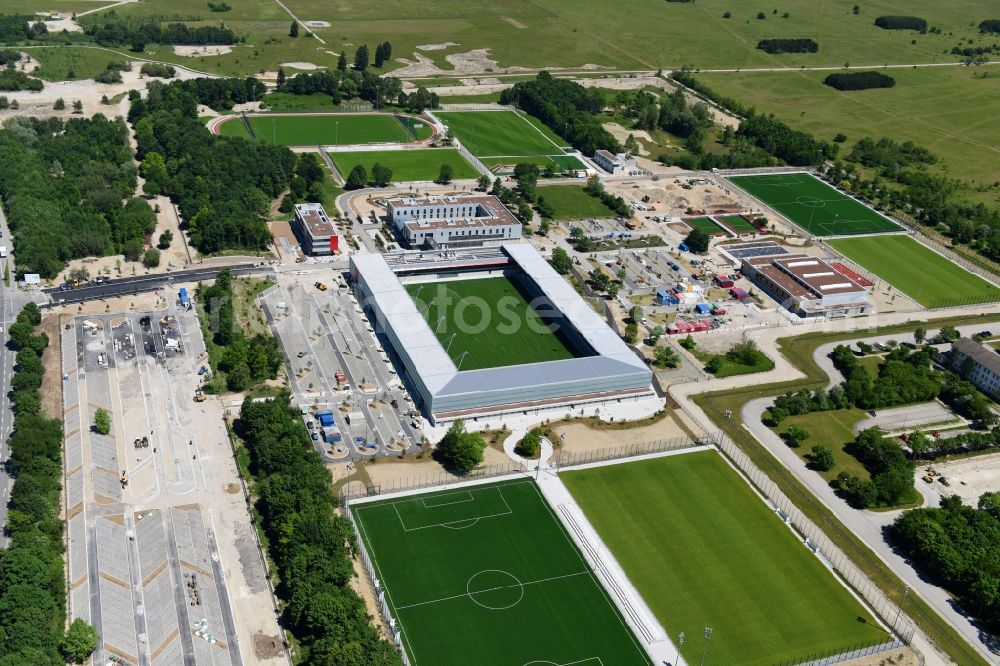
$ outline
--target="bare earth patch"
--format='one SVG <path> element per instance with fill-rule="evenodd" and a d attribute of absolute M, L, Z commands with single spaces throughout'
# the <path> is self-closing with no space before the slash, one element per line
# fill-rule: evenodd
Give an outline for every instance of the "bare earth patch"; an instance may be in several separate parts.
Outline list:
<path fill-rule="evenodd" d="M 527 27 L 526 25 L 511 17 L 503 17 L 503 20 L 516 28 L 522 29 L 526 29 Z"/>
<path fill-rule="evenodd" d="M 496 85 L 503 85 L 499 78 L 491 77 L 486 77 L 484 78 L 463 78 L 459 80 L 463 86 Z"/>
<path fill-rule="evenodd" d="M 305 22 L 305 25 L 310 28 L 327 28 L 331 27 L 330 22 L 322 20 L 311 20 Z"/>
<path fill-rule="evenodd" d="M 599 430 L 582 423 L 572 423 L 555 427 L 555 432 L 563 438 L 562 448 L 568 452 L 579 452 L 614 449 L 619 447 L 662 439 L 669 439 L 685 437 L 685 433 L 672 417 L 668 416 L 651 425 L 619 430 Z"/>
<path fill-rule="evenodd" d="M 173 46 L 173 53 L 180 56 L 189 57 L 211 56 L 227 54 L 232 52 L 232 47 L 228 45 L 207 45 L 203 46 Z"/>
<path fill-rule="evenodd" d="M 644 130 L 630 130 L 617 123 L 609 122 L 602 126 L 618 140 L 623 143 L 631 133 L 637 139 L 641 139 L 652 143 L 653 141 L 648 132 Z M 640 155 L 648 155 L 649 151 L 644 148 L 640 144 Z"/>
<path fill-rule="evenodd" d="M 430 44 L 418 45 L 414 48 L 421 51 L 429 51 L 444 50 L 450 47 L 459 45 L 458 43 L 450 42 L 445 42 L 441 43 L 434 43 Z"/>
<path fill-rule="evenodd" d="M 286 62 L 281 64 L 280 66 L 294 69 L 305 70 L 311 70 L 324 69 L 326 68 L 309 62 Z"/>

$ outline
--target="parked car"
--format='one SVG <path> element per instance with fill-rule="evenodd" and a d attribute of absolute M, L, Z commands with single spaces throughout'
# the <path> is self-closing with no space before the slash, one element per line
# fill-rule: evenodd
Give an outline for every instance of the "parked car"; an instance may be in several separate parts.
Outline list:
<path fill-rule="evenodd" d="M 311 435 L 311 439 L 314 441 L 318 441 L 320 438 L 319 433 L 314 431 Z"/>
<path fill-rule="evenodd" d="M 301 351 L 297 353 L 297 357 L 300 358 L 302 358 L 306 356 L 307 354 L 307 352 L 305 351 Z"/>
<path fill-rule="evenodd" d="M 315 428 L 315 423 L 312 421 L 308 421 L 306 425 L 307 425 L 307 428 L 311 430 Z"/>

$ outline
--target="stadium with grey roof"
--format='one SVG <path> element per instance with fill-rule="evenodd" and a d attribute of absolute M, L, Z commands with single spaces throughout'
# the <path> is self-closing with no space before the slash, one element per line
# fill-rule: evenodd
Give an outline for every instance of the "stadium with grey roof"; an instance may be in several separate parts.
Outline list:
<path fill-rule="evenodd" d="M 526 244 L 506 244 L 499 247 L 462 251 L 407 252 L 388 254 L 358 254 L 351 257 L 350 270 L 355 292 L 376 332 L 386 340 L 398 370 L 424 414 L 436 426 L 450 421 L 508 414 L 527 414 L 555 408 L 570 409 L 652 395 L 652 372 L 532 246 Z"/>

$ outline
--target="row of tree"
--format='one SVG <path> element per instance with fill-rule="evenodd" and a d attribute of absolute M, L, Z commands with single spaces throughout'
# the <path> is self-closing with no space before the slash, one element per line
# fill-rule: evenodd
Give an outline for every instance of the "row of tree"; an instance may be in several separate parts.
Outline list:
<path fill-rule="evenodd" d="M 939 508 L 920 508 L 905 512 L 894 522 L 889 533 L 889 539 L 909 557 L 922 573 L 928 575 L 934 583 L 945 588 L 957 596 L 965 609 L 984 623 L 985 630 L 995 635 L 1000 631 L 1000 492 L 988 492 L 979 497 L 977 508 L 964 505 L 960 497 L 953 495 L 943 498 Z"/>
<path fill-rule="evenodd" d="M 878 16 L 873 23 L 878 27 L 888 30 L 914 30 L 922 33 L 927 31 L 927 21 L 922 18 L 913 16 L 893 15 Z"/>
<path fill-rule="evenodd" d="M 295 412 L 289 407 L 290 395 L 284 394 L 270 401 L 244 401 L 235 429 L 249 453 L 256 504 L 271 560 L 275 565 L 280 583 L 275 591 L 283 603 L 281 622 L 293 635 L 301 650 L 300 663 L 337 664 L 341 666 L 388 666 L 401 664 L 400 656 L 391 645 L 381 639 L 362 601 L 350 586 L 355 575 L 352 563 L 357 547 L 356 537 L 348 519 L 335 512 L 337 502 L 331 491 L 331 478 L 322 460 L 312 447 L 307 431 Z"/>
<path fill-rule="evenodd" d="M 295 95 L 306 95 L 321 93 L 329 95 L 333 104 L 338 104 L 342 101 L 358 98 L 380 105 L 386 100 L 397 100 L 402 92 L 402 83 L 397 77 L 380 77 L 372 72 L 356 69 L 350 69 L 346 68 L 310 73 L 304 72 L 290 78 L 286 78 L 284 71 L 279 69 L 277 84 L 277 90 Z"/>
<path fill-rule="evenodd" d="M 1000 19 L 990 19 L 984 20 L 978 25 L 978 30 L 982 33 L 989 33 L 1000 34 Z"/>
<path fill-rule="evenodd" d="M 231 29 L 222 24 L 192 27 L 184 23 L 174 22 L 164 26 L 158 21 L 150 17 L 126 16 L 112 10 L 82 21 L 85 33 L 103 46 L 114 46 L 129 45 L 134 51 L 142 52 L 147 44 L 196 45 L 234 45 L 239 39 Z"/>
<path fill-rule="evenodd" d="M 517 106 L 539 119 L 570 144 L 585 154 L 590 155 L 601 149 L 617 152 L 621 151 L 621 144 L 603 127 L 597 115 L 603 108 L 603 96 L 598 90 L 586 88 L 568 79 L 556 79 L 543 70 L 534 80 L 520 82 L 502 92 L 499 100 L 501 104 Z"/>
<path fill-rule="evenodd" d="M 889 88 L 894 87 L 895 81 L 891 76 L 875 71 L 864 71 L 862 72 L 839 72 L 828 75 L 823 82 L 827 85 L 841 91 L 863 90 L 877 88 Z"/>
<path fill-rule="evenodd" d="M 38 20 L 38 15 L 0 14 L 0 42 L 11 43 L 42 38 L 47 34 L 47 28 L 44 22 Z"/>
<path fill-rule="evenodd" d="M 936 163 L 936 157 L 926 149 L 916 145 L 911 140 L 900 143 L 888 138 L 883 137 L 877 141 L 869 137 L 865 137 L 856 143 L 845 159 L 861 164 L 867 167 L 878 167 L 884 169 L 897 169 L 913 165 L 921 164 L 925 165 Z"/>
<path fill-rule="evenodd" d="M 60 512 L 62 429 L 62 420 L 50 418 L 42 412 L 40 389 L 44 372 L 42 356 L 48 345 L 47 335 L 35 332 L 42 316 L 36 304 L 28 303 L 10 327 L 10 345 L 16 352 L 15 372 L 11 380 L 12 406 L 15 413 L 13 432 L 8 441 L 10 452 L 9 472 L 14 478 L 5 530 L 10 539 L 9 548 L 0 550 L 0 663 L 13 665 L 28 664 L 59 666 L 69 660 L 83 662 L 97 646 L 97 633 L 80 619 L 76 620 L 65 634 L 65 584 L 63 555 L 63 525 Z"/>
<path fill-rule="evenodd" d="M 282 194 L 291 182 L 296 161 L 295 155 L 285 148 L 239 138 L 222 137 L 211 134 L 198 119 L 197 104 L 237 99 L 236 92 L 245 92 L 248 85 L 237 80 L 216 80 L 208 87 L 191 81 L 164 83 L 154 81 L 149 84 L 147 99 L 133 99 L 129 115 L 133 123 L 142 168 L 153 193 L 165 193 L 177 204 L 193 244 L 204 254 L 231 249 L 264 250 L 272 239 L 266 223 L 273 200 Z M 212 94 L 207 100 L 198 94 L 204 89 Z"/>
<path fill-rule="evenodd" d="M 89 119 L 38 119 L 21 117 L 9 120 L 0 132 L 0 191 L 14 236 L 18 255 L 18 270 L 22 273 L 38 273 L 47 278 L 53 278 L 70 258 L 102 256 L 119 252 L 131 241 L 141 242 L 155 227 L 155 214 L 144 199 L 132 197 L 136 184 L 136 172 L 128 139 L 128 128 L 121 119 L 110 120 L 99 114 Z"/>
<path fill-rule="evenodd" d="M 772 54 L 785 53 L 814 53 L 818 52 L 818 44 L 814 39 L 802 38 L 797 39 L 791 38 L 782 38 L 780 39 L 765 39 L 759 41 L 756 48 Z"/>
<path fill-rule="evenodd" d="M 228 268 L 219 273 L 212 287 L 199 285 L 198 292 L 209 322 L 209 330 L 216 345 L 225 348 L 218 369 L 225 373 L 227 388 L 231 391 L 239 392 L 270 379 L 275 379 L 282 364 L 282 354 L 275 338 L 269 335 L 259 333 L 249 337 L 237 322 L 233 292 L 232 278 Z"/>

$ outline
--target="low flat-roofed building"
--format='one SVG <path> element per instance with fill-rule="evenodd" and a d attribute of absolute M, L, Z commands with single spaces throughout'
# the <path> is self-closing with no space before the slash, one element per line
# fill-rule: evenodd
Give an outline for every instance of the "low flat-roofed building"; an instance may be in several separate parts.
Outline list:
<path fill-rule="evenodd" d="M 298 239 L 304 253 L 316 256 L 324 256 L 331 255 L 339 251 L 339 236 L 335 227 L 321 204 L 317 203 L 295 204 L 295 218 L 292 222 L 292 228 Z"/>
<path fill-rule="evenodd" d="M 948 364 L 952 370 L 959 374 L 989 396 L 995 397 L 1000 395 L 1000 356 L 992 349 L 965 337 L 955 340 L 952 344 L 952 349 L 948 359 Z"/>
<path fill-rule="evenodd" d="M 609 151 L 602 149 L 596 151 L 594 155 L 594 162 L 604 170 L 613 175 L 617 174 L 624 169 L 625 165 L 623 160 Z"/>
<path fill-rule="evenodd" d="M 499 199 L 491 195 L 470 196 L 430 196 L 422 198 L 400 197 L 387 201 L 388 214 L 402 240 L 410 247 L 434 249 L 479 247 L 500 244 L 521 238 L 521 224 Z"/>
<path fill-rule="evenodd" d="M 742 260 L 741 271 L 746 277 L 765 290 L 788 310 L 803 317 L 860 315 L 872 312 L 874 307 L 867 290 L 856 282 L 836 270 L 822 259 L 803 254 L 785 254 L 779 255 L 749 257 Z"/>

